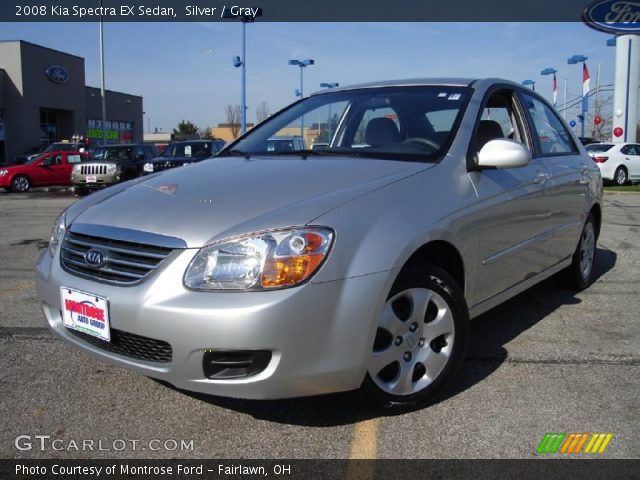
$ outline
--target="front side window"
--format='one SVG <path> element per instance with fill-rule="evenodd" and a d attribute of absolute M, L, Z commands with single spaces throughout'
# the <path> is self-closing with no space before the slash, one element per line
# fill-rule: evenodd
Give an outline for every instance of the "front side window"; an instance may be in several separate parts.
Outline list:
<path fill-rule="evenodd" d="M 543 155 L 551 155 L 560 154 L 577 153 L 577 150 L 567 129 L 566 129 L 557 115 L 552 109 L 539 100 L 527 94 L 522 94 L 525 105 L 533 124 L 534 132 L 537 136 L 539 140 L 540 150 Z"/>
<path fill-rule="evenodd" d="M 258 125 L 222 155 L 248 154 L 253 155 L 299 155 L 301 151 L 315 155 L 335 155 L 409 161 L 438 161 L 444 156 L 456 133 L 458 124 L 470 95 L 470 89 L 465 87 L 443 86 L 407 86 L 367 88 L 330 92 L 312 96 L 295 104 Z M 322 148 L 313 148 L 318 143 Z"/>

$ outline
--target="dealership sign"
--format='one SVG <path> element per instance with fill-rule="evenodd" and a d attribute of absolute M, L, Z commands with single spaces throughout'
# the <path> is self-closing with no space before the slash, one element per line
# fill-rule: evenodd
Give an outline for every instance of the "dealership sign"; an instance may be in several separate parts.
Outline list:
<path fill-rule="evenodd" d="M 589 26 L 595 29 L 610 33 L 619 34 L 640 34 L 640 1 L 626 0 L 598 0 L 586 6 L 583 12 L 583 18 L 585 23 Z"/>
<path fill-rule="evenodd" d="M 58 84 L 66 83 L 69 79 L 69 74 L 67 70 L 63 67 L 58 65 L 50 66 L 45 70 L 45 73 L 50 80 L 55 83 L 60 83 Z"/>

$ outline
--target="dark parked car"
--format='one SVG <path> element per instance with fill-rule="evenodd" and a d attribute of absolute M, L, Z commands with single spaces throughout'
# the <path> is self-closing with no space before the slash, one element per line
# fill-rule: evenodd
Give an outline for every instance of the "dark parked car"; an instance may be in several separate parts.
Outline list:
<path fill-rule="evenodd" d="M 153 159 L 149 162 L 145 163 L 143 170 L 145 174 L 151 173 L 189 164 L 195 162 L 211 157 L 221 150 L 226 143 L 222 140 L 217 139 L 215 140 L 197 140 L 174 142 L 168 145 L 164 150 L 160 156 Z"/>
<path fill-rule="evenodd" d="M 142 144 L 123 144 L 121 145 L 110 145 L 99 147 L 92 153 L 91 161 L 75 167 L 71 173 L 71 182 L 74 187 L 74 191 L 79 195 L 85 195 L 91 191 L 95 190 L 137 177 L 142 173 L 143 165 L 156 156 L 157 152 L 153 146 Z"/>

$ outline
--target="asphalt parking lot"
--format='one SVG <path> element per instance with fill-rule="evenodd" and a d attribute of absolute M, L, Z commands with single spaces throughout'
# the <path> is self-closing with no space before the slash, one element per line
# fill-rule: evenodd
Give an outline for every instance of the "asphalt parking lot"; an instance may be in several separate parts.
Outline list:
<path fill-rule="evenodd" d="M 18 195 L 0 192 L 0 364 L 0 413 L 4 426 L 0 432 L 0 458 L 273 458 L 531 458 L 546 432 L 610 432 L 614 434 L 603 458 L 639 458 L 640 446 L 640 229 L 640 194 L 605 194 L 604 223 L 598 246 L 597 267 L 598 280 L 587 290 L 578 294 L 558 289 L 552 278 L 476 319 L 472 326 L 472 349 L 454 386 L 441 401 L 427 408 L 400 414 L 367 410 L 349 394 L 296 400 L 261 402 L 224 399 L 181 392 L 153 380 L 103 363 L 61 342 L 48 333 L 35 295 L 33 266 L 40 250 L 45 248 L 54 217 L 75 198 L 66 190 Z M 40 449 L 36 441 L 30 450 L 17 450 L 14 440 L 20 435 L 50 435 L 63 450 Z M 86 439 L 101 441 L 106 450 L 78 451 L 68 446 Z M 136 448 L 114 449 L 117 439 L 140 440 Z M 168 440 L 192 442 L 192 449 L 176 450 Z M 147 448 L 149 440 L 161 440 L 153 446 L 169 445 L 158 450 Z"/>

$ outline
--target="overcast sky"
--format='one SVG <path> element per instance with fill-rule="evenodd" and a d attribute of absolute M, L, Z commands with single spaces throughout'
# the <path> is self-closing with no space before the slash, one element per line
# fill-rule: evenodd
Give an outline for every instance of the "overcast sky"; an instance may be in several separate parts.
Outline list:
<path fill-rule="evenodd" d="M 258 23 L 247 25 L 247 100 L 249 122 L 255 118 L 255 106 L 266 100 L 274 111 L 293 101 L 295 89 L 299 87 L 299 70 L 286 64 L 289 58 L 313 58 L 317 64 L 305 69 L 305 94 L 317 90 L 321 82 L 338 82 L 342 85 L 379 80 L 435 76 L 500 77 L 519 82 L 528 79 L 536 81 L 536 90 L 551 98 L 551 77 L 542 77 L 539 72 L 546 67 L 558 68 L 559 104 L 563 102 L 563 81 L 567 77 L 569 99 L 581 94 L 581 70 L 579 65 L 567 65 L 567 58 L 575 53 L 587 56 L 594 89 L 598 64 L 601 64 L 601 84 L 613 83 L 615 48 L 606 47 L 607 35 L 593 30 L 580 23 Z M 105 23 L 106 88 L 144 96 L 145 132 L 150 118 L 151 127 L 169 131 L 182 119 L 190 120 L 200 127 L 212 126 L 224 120 L 224 105 L 240 103 L 240 71 L 232 66 L 232 56 L 241 54 L 241 25 L 237 23 Z M 88 85 L 99 86 L 98 23 L 0 23 L 0 40 L 24 40 L 84 57 L 86 62 L 86 80 Z"/>

